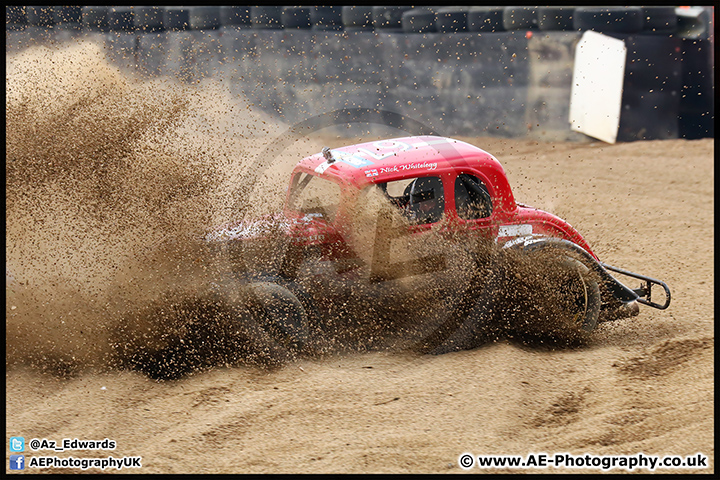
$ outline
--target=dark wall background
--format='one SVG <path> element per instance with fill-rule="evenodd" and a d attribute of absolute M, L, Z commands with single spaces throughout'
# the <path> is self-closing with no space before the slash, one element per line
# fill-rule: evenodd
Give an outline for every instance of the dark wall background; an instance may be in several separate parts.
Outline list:
<path fill-rule="evenodd" d="M 291 125 L 325 113 L 343 110 L 349 120 L 403 128 L 403 123 L 418 122 L 443 135 L 481 135 L 579 141 L 589 138 L 569 129 L 568 116 L 575 48 L 585 26 L 625 40 L 628 54 L 618 141 L 714 136 L 714 39 L 711 29 L 714 10 L 702 9 L 687 17 L 646 12 L 644 21 L 632 23 L 634 11 L 611 6 L 601 11 L 575 11 L 575 24 L 567 14 L 568 7 L 551 9 L 552 23 L 539 7 L 457 7 L 420 10 L 404 7 L 34 7 L 6 7 L 6 51 L 10 53 L 30 45 L 88 37 L 104 44 L 111 60 L 121 68 L 145 76 L 169 75 L 190 83 L 211 77 L 223 80 L 233 92 Z M 355 135 L 355 130 L 339 124 L 337 131 Z"/>

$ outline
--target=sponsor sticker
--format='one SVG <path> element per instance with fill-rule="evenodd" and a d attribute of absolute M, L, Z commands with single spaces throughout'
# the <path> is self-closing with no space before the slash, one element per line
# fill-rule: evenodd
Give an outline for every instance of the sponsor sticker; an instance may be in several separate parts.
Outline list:
<path fill-rule="evenodd" d="M 513 237 L 525 235 L 531 235 L 533 230 L 532 225 L 528 224 L 521 224 L 517 225 L 503 225 L 499 226 L 498 233 L 498 238 L 505 237 Z"/>

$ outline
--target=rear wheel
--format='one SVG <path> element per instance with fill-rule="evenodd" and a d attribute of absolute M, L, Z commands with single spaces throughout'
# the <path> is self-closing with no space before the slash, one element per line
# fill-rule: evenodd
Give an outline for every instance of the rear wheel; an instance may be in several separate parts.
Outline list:
<path fill-rule="evenodd" d="M 172 379 L 216 366 L 242 364 L 279 365 L 295 358 L 302 352 L 308 341 L 307 316 L 301 303 L 287 288 L 271 283 L 262 282 L 247 284 L 233 280 L 225 280 L 220 283 L 176 288 L 128 314 L 116 333 L 114 349 L 119 366 L 141 371 L 153 378 Z"/>
<path fill-rule="evenodd" d="M 191 373 L 205 370 L 214 366 L 237 363 L 245 353 L 242 347 L 248 343 L 245 337 L 237 327 L 235 320 L 240 314 L 235 303 L 230 301 L 216 287 L 190 285 L 176 287 L 163 293 L 158 297 L 128 312 L 120 325 L 113 342 L 118 366 L 140 371 L 155 379 L 176 379 Z"/>
<path fill-rule="evenodd" d="M 245 287 L 247 296 L 246 305 L 260 326 L 269 336 L 275 344 L 294 356 L 302 352 L 307 345 L 309 336 L 307 314 L 300 300 L 287 288 L 278 284 L 267 282 L 259 282 L 250 284 Z"/>

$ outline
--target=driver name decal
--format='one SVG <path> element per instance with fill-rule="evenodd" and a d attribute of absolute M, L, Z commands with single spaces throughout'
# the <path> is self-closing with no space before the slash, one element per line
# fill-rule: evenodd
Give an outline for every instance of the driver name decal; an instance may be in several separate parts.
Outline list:
<path fill-rule="evenodd" d="M 380 174 L 393 173 L 397 173 L 412 170 L 427 169 L 425 170 L 431 171 L 435 170 L 438 166 L 437 162 L 429 163 L 431 162 L 426 162 L 422 163 L 415 163 L 409 164 L 397 165 L 390 167 L 379 167 L 376 169 L 366 170 L 365 173 L 366 177 L 371 177 L 376 176 Z"/>

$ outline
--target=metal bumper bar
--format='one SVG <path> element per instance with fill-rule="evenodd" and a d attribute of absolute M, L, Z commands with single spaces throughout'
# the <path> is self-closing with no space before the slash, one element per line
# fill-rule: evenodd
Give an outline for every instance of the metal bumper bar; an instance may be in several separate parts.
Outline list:
<path fill-rule="evenodd" d="M 601 262 L 600 264 L 606 269 L 620 274 L 642 280 L 640 288 L 632 290 L 638 295 L 637 302 L 662 310 L 668 308 L 671 300 L 671 293 L 667 284 L 659 280 L 615 267 Z M 664 289 L 665 295 L 665 300 L 664 304 L 657 303 L 652 301 L 652 285 L 659 285 Z"/>

